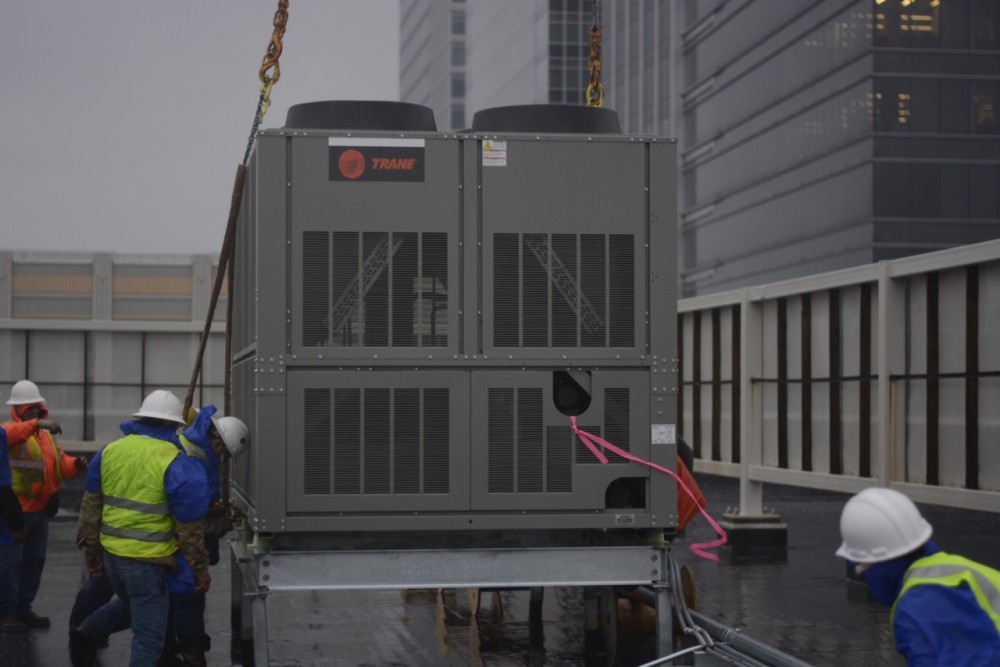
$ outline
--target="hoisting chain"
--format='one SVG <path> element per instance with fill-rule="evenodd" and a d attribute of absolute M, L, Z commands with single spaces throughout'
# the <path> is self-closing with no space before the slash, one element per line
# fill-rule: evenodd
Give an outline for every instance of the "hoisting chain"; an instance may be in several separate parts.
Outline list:
<path fill-rule="evenodd" d="M 237 220 L 244 190 L 247 165 L 260 124 L 271 103 L 270 95 L 274 85 L 280 77 L 279 59 L 283 48 L 282 41 L 288 21 L 288 0 L 278 0 L 278 7 L 273 19 L 273 33 L 258 74 L 262 84 L 255 116 L 242 163 L 238 166 L 234 183 L 227 224 L 206 318 L 200 340 L 194 367 L 183 406 L 183 414 L 187 414 L 193 403 L 194 392 L 200 375 L 206 346 L 223 282 L 228 277 L 230 291 L 234 283 L 234 254 Z M 219 472 L 221 487 L 220 505 L 225 516 L 234 523 L 241 519 L 242 511 L 232 505 L 230 494 L 229 471 L 229 456 L 224 452 L 220 457 Z M 233 301 L 231 294 L 227 298 L 225 347 L 226 364 L 224 382 L 225 407 L 223 414 L 231 414 L 230 396 L 231 382 L 232 317 Z"/>
<path fill-rule="evenodd" d="M 289 0 L 278 0 L 278 7 L 274 15 L 273 22 L 274 29 L 259 71 L 259 77 L 262 83 L 259 99 L 256 112 L 243 161 L 245 166 L 249 158 L 258 128 L 271 103 L 271 92 L 280 77 L 280 70 L 279 59 L 281 55 L 283 46 L 282 41 L 287 25 Z"/>
<path fill-rule="evenodd" d="M 587 107 L 602 107 L 604 100 L 604 89 L 600 81 L 601 62 L 600 55 L 600 45 L 602 41 L 602 34 L 599 24 L 599 14 L 598 1 L 594 0 L 593 10 L 594 16 L 593 23 L 588 32 L 590 47 L 590 55 L 588 59 L 588 65 L 590 73 L 590 81 L 585 94 Z"/>

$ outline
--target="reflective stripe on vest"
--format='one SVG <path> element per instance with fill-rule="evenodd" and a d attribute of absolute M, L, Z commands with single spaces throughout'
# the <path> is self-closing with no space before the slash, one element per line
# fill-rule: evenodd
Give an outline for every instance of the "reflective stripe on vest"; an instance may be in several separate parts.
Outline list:
<path fill-rule="evenodd" d="M 146 513 L 160 515 L 169 515 L 169 508 L 167 503 L 152 504 L 104 495 L 104 503 L 114 506 Z"/>
<path fill-rule="evenodd" d="M 906 572 L 903 587 L 893 607 L 892 613 L 893 619 L 898 602 L 908 590 L 921 585 L 939 585 L 956 588 L 965 583 L 973 593 L 978 604 L 990 618 L 1000 634 L 1000 572 L 960 556 L 940 552 L 915 561 Z"/>
<path fill-rule="evenodd" d="M 130 435 L 108 445 L 103 451 L 101 461 L 102 492 L 105 499 L 102 514 L 101 544 L 109 552 L 119 556 L 133 558 L 158 558 L 172 555 L 177 549 L 174 531 L 174 521 L 169 512 L 168 501 L 164 484 L 164 476 L 168 467 L 181 452 L 174 444 L 145 436 Z"/>
<path fill-rule="evenodd" d="M 27 460 L 14 459 L 10 464 L 11 469 L 21 469 L 44 470 L 44 462 Z"/>
<path fill-rule="evenodd" d="M 107 524 L 102 524 L 101 531 L 103 535 L 108 535 L 146 542 L 169 542 L 173 540 L 175 535 L 173 531 L 157 533 L 110 526 Z"/>
<path fill-rule="evenodd" d="M 44 457 L 41 446 L 35 435 L 31 435 L 21 444 L 16 455 L 10 458 L 10 464 L 12 476 L 12 486 L 15 494 L 20 497 L 29 498 L 34 498 L 41 492 L 44 486 Z"/>

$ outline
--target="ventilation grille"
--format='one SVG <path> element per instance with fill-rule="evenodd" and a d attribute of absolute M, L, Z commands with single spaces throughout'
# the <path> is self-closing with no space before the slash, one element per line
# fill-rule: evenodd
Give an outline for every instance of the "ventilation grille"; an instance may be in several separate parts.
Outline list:
<path fill-rule="evenodd" d="M 568 418 L 560 425 L 543 425 L 544 391 L 540 388 L 489 388 L 488 393 L 488 493 L 568 493 L 573 491 L 572 467 L 574 463 L 587 464 L 600 462 L 573 432 Z M 625 388 L 606 388 L 604 392 L 604 426 L 584 423 L 578 424 L 582 430 L 603 438 L 629 452 L 629 390 Z M 610 463 L 626 462 L 623 458 L 606 451 Z"/>
<path fill-rule="evenodd" d="M 634 235 L 594 234 L 527 234 L 502 233 L 494 235 L 493 332 L 494 347 L 575 348 L 626 348 L 635 346 L 635 272 Z"/>
<path fill-rule="evenodd" d="M 302 346 L 307 347 L 408 347 L 427 348 L 448 346 L 448 239 L 446 233 L 416 233 L 304 231 L 302 235 L 303 249 L 302 278 Z"/>
<path fill-rule="evenodd" d="M 304 493 L 308 495 L 433 494 L 449 494 L 450 418 L 449 389 L 383 388 L 357 389 L 327 389 L 305 389 L 303 405 L 304 425 Z"/>

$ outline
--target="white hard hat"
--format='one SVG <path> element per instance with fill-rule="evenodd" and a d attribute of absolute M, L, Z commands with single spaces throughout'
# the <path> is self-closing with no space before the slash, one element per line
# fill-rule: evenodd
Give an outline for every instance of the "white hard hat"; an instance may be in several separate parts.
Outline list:
<path fill-rule="evenodd" d="M 8 405 L 27 405 L 31 404 L 44 403 L 45 399 L 40 394 L 37 385 L 29 380 L 24 379 L 14 384 L 11 390 L 9 400 L 5 402 Z"/>
<path fill-rule="evenodd" d="M 213 422 L 215 427 L 231 455 L 235 458 L 244 450 L 249 442 L 249 431 L 246 425 L 238 418 L 231 416 L 224 416 L 220 417 L 213 417 Z"/>
<path fill-rule="evenodd" d="M 155 390 L 146 397 L 139 411 L 131 416 L 138 418 L 152 418 L 175 422 L 179 424 L 186 424 L 182 414 L 182 406 L 180 400 L 171 392 L 167 390 Z"/>
<path fill-rule="evenodd" d="M 883 562 L 902 556 L 918 548 L 930 539 L 933 528 L 921 515 L 914 503 L 905 495 L 893 489 L 872 487 L 862 491 L 848 500 L 841 515 L 840 528 L 843 542 L 835 555 L 860 564 Z"/>

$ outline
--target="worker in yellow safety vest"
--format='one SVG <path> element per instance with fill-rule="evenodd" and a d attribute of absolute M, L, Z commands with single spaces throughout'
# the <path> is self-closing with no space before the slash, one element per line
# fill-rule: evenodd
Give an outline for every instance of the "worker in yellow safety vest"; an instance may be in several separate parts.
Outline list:
<path fill-rule="evenodd" d="M 177 564 L 176 552 L 180 550 L 194 574 L 197 592 L 206 593 L 210 587 L 209 561 L 204 542 L 204 519 L 208 506 L 208 484 L 202 465 L 184 453 L 175 430 L 184 423 L 180 401 L 170 391 L 158 390 L 147 396 L 133 420 L 122 425 L 125 436 L 107 445 L 94 458 L 89 471 L 82 500 L 77 541 L 85 550 L 88 569 L 93 576 L 105 570 L 117 597 L 100 608 L 71 633 L 70 647 L 72 664 L 93 664 L 98 639 L 89 626 L 113 626 L 123 615 L 130 616 L 132 635 L 130 666 L 156 665 L 164 645 L 169 608 L 168 576 Z"/>
<path fill-rule="evenodd" d="M 962 557 L 942 552 L 931 540 L 932 528 L 909 498 L 896 490 L 885 488 L 869 488 L 852 497 L 843 508 L 840 525 L 843 543 L 836 553 L 852 565 L 856 574 L 864 577 L 876 599 L 892 608 L 891 616 L 897 649 L 906 659 L 908 667 L 928 667 L 941 665 L 988 666 L 1000 665 L 1000 571 Z"/>
<path fill-rule="evenodd" d="M 9 401 L 11 420 L 4 422 L 14 490 L 23 511 L 24 527 L 17 541 L 16 557 L 10 569 L 0 576 L 17 582 L 14 614 L 8 612 L 11 603 L 8 585 L 0 587 L 4 592 L 0 605 L 3 615 L 0 619 L 0 630 L 7 632 L 22 631 L 29 628 L 48 628 L 51 620 L 34 612 L 32 606 L 39 589 L 46 557 L 50 517 L 55 515 L 58 508 L 59 491 L 62 479 L 74 477 L 87 468 L 87 458 L 69 456 L 62 451 L 52 436 L 62 432 L 59 424 L 48 419 L 48 408 L 36 384 L 28 380 L 21 380 L 12 386 Z"/>

